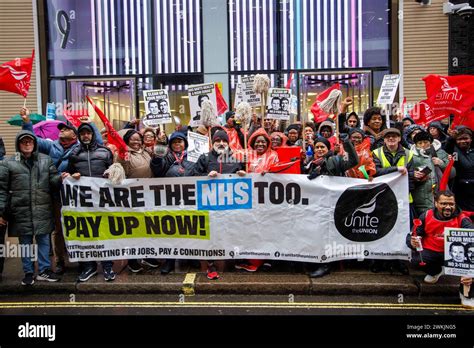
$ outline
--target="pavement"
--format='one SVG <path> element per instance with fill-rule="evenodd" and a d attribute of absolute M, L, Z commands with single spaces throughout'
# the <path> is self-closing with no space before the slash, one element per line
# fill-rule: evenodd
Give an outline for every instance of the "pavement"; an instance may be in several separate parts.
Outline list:
<path fill-rule="evenodd" d="M 197 265 L 184 261 L 177 262 L 175 271 L 167 275 L 161 275 L 159 269 L 148 269 L 136 275 L 128 271 L 125 261 L 116 261 L 113 266 L 118 278 L 112 282 L 106 282 L 103 278 L 100 267 L 98 275 L 83 283 L 76 282 L 78 273 L 77 264 L 67 264 L 66 272 L 59 282 L 36 281 L 33 286 L 21 286 L 23 275 L 20 258 L 6 259 L 2 280 L 0 284 L 0 294 L 154 294 L 213 295 L 284 295 L 288 296 L 305 295 L 328 296 L 406 296 L 421 298 L 426 297 L 458 297 L 459 277 L 442 276 L 437 284 L 427 284 L 423 282 L 424 273 L 411 269 L 410 275 L 392 274 L 388 272 L 371 273 L 365 263 L 350 261 L 338 262 L 330 274 L 320 278 L 310 278 L 304 272 L 302 264 L 286 262 L 275 262 L 270 269 L 253 273 L 234 270 L 230 261 L 226 263 L 225 269 L 219 273 L 220 279 L 210 281 Z"/>

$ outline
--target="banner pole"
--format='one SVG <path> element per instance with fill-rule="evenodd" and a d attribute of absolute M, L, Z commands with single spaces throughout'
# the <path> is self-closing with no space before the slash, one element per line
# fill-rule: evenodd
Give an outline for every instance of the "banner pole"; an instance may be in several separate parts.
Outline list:
<path fill-rule="evenodd" d="M 27 98 L 25 97 L 24 99 L 23 108 L 27 107 L 26 106 L 26 102 Z"/>

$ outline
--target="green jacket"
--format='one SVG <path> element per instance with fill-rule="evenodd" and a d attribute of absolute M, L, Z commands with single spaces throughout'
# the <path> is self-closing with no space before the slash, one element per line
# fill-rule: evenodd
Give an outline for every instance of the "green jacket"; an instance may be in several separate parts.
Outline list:
<path fill-rule="evenodd" d="M 436 173 L 440 174 L 446 167 L 448 163 L 448 154 L 443 150 L 439 148 L 436 152 L 436 157 L 440 159 L 443 163 L 437 170 L 436 166 L 432 163 L 433 149 L 423 152 L 419 150 L 416 146 L 412 146 L 411 149 L 413 153 L 413 164 L 415 169 L 421 167 L 428 167 L 432 170 L 427 180 L 425 181 L 414 181 L 414 189 L 412 192 L 414 208 L 415 208 L 417 214 L 419 215 L 434 207 L 433 188 L 437 185 L 440 178 Z"/>
<path fill-rule="evenodd" d="M 35 138 L 34 151 L 29 162 L 19 151 L 19 144 L 18 140 L 19 136 L 26 133 L 33 134 L 28 131 L 21 131 L 16 138 L 16 147 L 17 155 L 0 162 L 0 216 L 7 220 L 9 225 L 8 234 L 12 237 L 18 237 L 22 235 L 31 235 L 50 234 L 54 229 L 54 223 L 52 201 L 51 194 L 56 191 L 59 187 L 61 180 L 60 176 L 50 157 L 46 155 L 38 153 L 37 148 L 36 136 Z"/>

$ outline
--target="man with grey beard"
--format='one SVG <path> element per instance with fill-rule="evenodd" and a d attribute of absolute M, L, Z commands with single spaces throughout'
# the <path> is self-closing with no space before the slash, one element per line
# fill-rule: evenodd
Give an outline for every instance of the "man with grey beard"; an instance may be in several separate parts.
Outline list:
<path fill-rule="evenodd" d="M 203 176 L 207 175 L 212 178 L 216 178 L 221 174 L 231 174 L 235 173 L 241 176 L 245 176 L 246 172 L 244 171 L 245 165 L 237 160 L 232 154 L 229 145 L 229 138 L 227 134 L 224 130 L 218 130 L 212 137 L 212 149 L 208 154 L 204 154 L 200 156 L 195 166 L 193 174 L 195 176 Z M 214 261 L 207 261 L 207 278 L 211 280 L 219 279 L 219 276 Z M 206 263 L 206 260 L 201 262 Z"/>

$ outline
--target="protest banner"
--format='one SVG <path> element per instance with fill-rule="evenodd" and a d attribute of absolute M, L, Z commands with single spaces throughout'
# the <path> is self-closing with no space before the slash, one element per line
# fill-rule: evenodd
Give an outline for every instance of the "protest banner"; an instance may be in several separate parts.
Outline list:
<path fill-rule="evenodd" d="M 254 79 L 254 75 L 249 76 L 241 76 L 241 82 L 237 84 L 235 97 L 234 104 L 234 108 L 242 102 L 247 102 L 252 107 L 257 107 L 261 105 L 261 98 L 260 94 L 257 94 L 253 89 Z"/>
<path fill-rule="evenodd" d="M 268 95 L 267 102 L 267 118 L 272 119 L 285 120 L 290 121 L 290 112 L 291 92 L 290 90 L 281 88 L 270 88 Z"/>
<path fill-rule="evenodd" d="M 214 83 L 206 83 L 208 84 L 193 85 L 188 87 L 189 105 L 190 105 L 191 119 L 190 126 L 194 127 L 198 126 L 202 124 L 201 115 L 201 105 L 204 100 L 208 100 L 216 107 L 217 105 L 216 92 Z M 218 116 L 216 108 L 216 116 Z"/>
<path fill-rule="evenodd" d="M 143 118 L 143 124 L 147 127 L 158 128 L 160 124 L 165 124 L 172 123 L 171 112 L 170 114 L 169 107 L 170 103 L 169 102 L 168 92 L 163 89 L 158 90 L 144 90 L 143 95 L 145 106 L 146 114 Z"/>
<path fill-rule="evenodd" d="M 139 258 L 221 259 L 269 259 L 314 262 L 328 262 L 345 259 L 408 259 L 410 252 L 404 242 L 409 228 L 408 177 L 393 173 L 375 179 L 372 183 L 359 179 L 323 176 L 310 180 L 304 175 L 253 174 L 242 177 L 234 175 L 221 175 L 217 178 L 197 177 L 143 179 L 128 179 L 116 187 L 106 179 L 82 177 L 78 180 L 66 179 L 61 190 L 63 229 L 70 261 Z"/>
<path fill-rule="evenodd" d="M 445 274 L 452 275 L 470 277 L 474 277 L 474 229 L 454 228 L 446 228 L 444 233 L 445 241 Z"/>
<path fill-rule="evenodd" d="M 209 152 L 209 137 L 193 132 L 188 131 L 188 143 L 187 156 L 187 160 L 195 163 L 201 155 Z"/>

